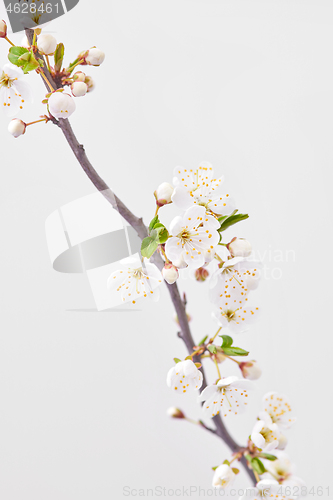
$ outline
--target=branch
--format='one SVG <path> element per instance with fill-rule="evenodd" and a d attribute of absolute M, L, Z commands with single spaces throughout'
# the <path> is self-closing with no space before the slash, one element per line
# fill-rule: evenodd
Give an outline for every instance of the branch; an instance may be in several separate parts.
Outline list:
<path fill-rule="evenodd" d="M 80 165 L 85 173 L 96 188 L 130 225 L 134 228 L 141 239 L 145 238 L 148 234 L 147 229 L 143 222 L 142 218 L 136 217 L 116 195 L 112 191 L 106 183 L 99 175 L 90 162 L 86 154 L 83 146 L 78 141 L 73 131 L 68 119 L 61 119 L 57 120 L 52 117 L 52 122 L 60 128 Z M 193 354 L 193 349 L 195 345 L 190 329 L 186 311 L 186 304 L 181 298 L 177 284 L 175 283 L 171 285 L 165 282 L 175 309 L 181 331 L 180 336 L 185 344 L 189 354 Z M 234 454 L 243 450 L 229 434 L 220 416 L 221 415 L 217 415 L 212 419 L 215 425 L 216 430 L 211 429 L 203 425 L 203 427 L 220 437 Z M 256 479 L 252 470 L 248 467 L 246 459 L 243 455 L 240 460 L 253 483 L 256 484 Z M 47 69 L 45 64 L 42 70 L 49 81 L 54 88 L 61 88 L 56 83 Z M 163 267 L 163 262 L 160 256 L 154 253 L 154 262 L 159 268 Z M 33 30 L 26 29 L 26 34 L 31 45 L 33 34 Z M 201 391 L 206 387 L 205 373 L 202 367 L 203 383 Z M 46 81 L 42 79 L 48 91 L 50 91 Z M 44 60 L 43 56 L 37 51 L 38 57 Z M 200 361 L 200 358 L 194 357 L 195 362 Z"/>

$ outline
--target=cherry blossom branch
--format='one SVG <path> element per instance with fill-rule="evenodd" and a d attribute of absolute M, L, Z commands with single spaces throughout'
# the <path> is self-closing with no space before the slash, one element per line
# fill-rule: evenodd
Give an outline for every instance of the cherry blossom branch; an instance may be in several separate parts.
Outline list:
<path fill-rule="evenodd" d="M 100 176 L 88 159 L 83 145 L 79 143 L 73 131 L 68 119 L 56 119 L 51 116 L 50 120 L 61 129 L 78 162 L 87 176 L 96 188 L 130 225 L 134 228 L 141 239 L 145 238 L 148 234 L 147 228 L 143 222 L 142 218 L 136 217 L 116 195 L 112 191 L 106 183 Z M 182 300 L 178 287 L 176 283 L 171 284 L 165 283 L 167 287 L 176 312 L 180 329 L 179 336 L 184 342 L 190 356 L 194 352 L 195 345 L 189 325 L 186 309 L 186 302 Z M 240 447 L 228 432 L 220 416 L 216 415 L 213 419 L 215 430 L 207 427 L 202 423 L 202 427 L 221 438 L 234 454 L 241 454 L 240 460 L 251 479 L 254 485 L 257 482 L 254 474 L 243 454 L 244 448 Z M 62 88 L 62 85 L 57 83 L 52 77 L 46 64 L 41 70 L 43 82 L 48 92 L 57 89 Z M 161 269 L 163 266 L 163 261 L 156 252 L 153 257 L 154 263 Z M 30 44 L 32 44 L 34 31 L 26 28 L 26 34 Z M 205 375 L 202 367 L 203 381 L 201 392 L 206 386 Z M 200 362 L 200 357 L 193 356 L 193 362 Z M 44 58 L 37 50 L 36 55 L 45 62 Z"/>

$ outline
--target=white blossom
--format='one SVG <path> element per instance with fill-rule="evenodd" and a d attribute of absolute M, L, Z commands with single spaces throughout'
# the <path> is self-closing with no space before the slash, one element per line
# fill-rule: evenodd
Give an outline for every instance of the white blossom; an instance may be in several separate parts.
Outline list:
<path fill-rule="evenodd" d="M 258 416 L 259 419 L 254 426 L 253 430 L 251 434 L 251 439 L 255 446 L 263 451 L 268 452 L 273 450 L 277 448 L 278 444 L 278 440 L 280 435 L 280 431 L 278 425 L 274 423 L 271 418 L 267 412 L 260 412 Z"/>
<path fill-rule="evenodd" d="M 278 457 L 275 461 L 265 460 L 265 468 L 268 473 L 280 484 L 284 486 L 299 488 L 305 485 L 304 481 L 300 478 L 294 475 L 295 469 L 294 465 L 287 454 L 281 451 L 275 450 L 274 455 Z M 269 477 L 265 473 L 263 477 Z"/>
<path fill-rule="evenodd" d="M 10 63 L 4 65 L 2 70 L 0 70 L 0 101 L 7 116 L 12 116 L 19 112 L 27 102 L 31 100 L 30 86 L 25 82 L 21 80 L 24 75 L 22 69 Z"/>
<path fill-rule="evenodd" d="M 264 411 L 268 413 L 274 423 L 275 423 L 282 429 L 287 429 L 291 427 L 296 420 L 296 418 L 291 416 L 291 407 L 288 400 L 284 395 L 273 392 L 268 392 L 263 398 L 263 403 Z"/>
<path fill-rule="evenodd" d="M 168 259 L 174 262 L 183 258 L 188 266 L 192 268 L 202 267 L 205 262 L 205 251 L 209 252 L 213 252 L 219 241 L 219 234 L 217 230 L 219 227 L 219 223 L 215 217 L 206 214 L 205 208 L 200 206 L 193 206 L 186 211 L 183 217 L 179 216 L 172 221 L 169 231 L 170 236 L 165 245 L 165 251 Z"/>
<path fill-rule="evenodd" d="M 21 41 L 20 44 L 20 46 L 28 49 L 30 48 L 30 44 L 28 39 L 27 36 L 24 36 Z"/>
<path fill-rule="evenodd" d="M 50 113 L 56 118 L 62 118 L 66 119 L 75 111 L 76 105 L 73 98 L 68 94 L 64 92 L 59 92 L 57 91 L 52 93 L 48 100 L 48 105 Z"/>
<path fill-rule="evenodd" d="M 210 298 L 213 303 L 219 302 L 221 295 L 230 288 L 229 286 L 231 281 L 236 290 L 237 285 L 245 288 L 241 291 L 249 292 L 257 288 L 260 279 L 262 264 L 256 261 L 251 261 L 241 257 L 235 257 L 225 261 L 222 266 L 221 266 L 214 272 L 210 281 Z M 226 284 L 229 287 L 225 288 Z"/>
<path fill-rule="evenodd" d="M 14 138 L 16 138 L 24 134 L 26 130 L 26 123 L 19 119 L 16 118 L 11 120 L 8 126 L 8 130 L 10 134 L 14 136 Z"/>
<path fill-rule="evenodd" d="M 86 84 L 82 81 L 76 81 L 71 84 L 71 91 L 74 97 L 80 97 L 86 95 L 88 88 Z"/>
<path fill-rule="evenodd" d="M 166 204 L 171 203 L 171 197 L 174 191 L 174 189 L 172 185 L 166 182 L 163 182 L 163 183 L 159 185 L 154 194 L 155 194 L 156 200 L 158 206 L 162 206 Z"/>
<path fill-rule="evenodd" d="M 226 416 L 231 412 L 235 414 L 242 413 L 247 405 L 248 391 L 252 389 L 254 385 L 249 381 L 234 376 L 220 379 L 216 385 L 211 385 L 205 388 L 197 400 L 204 401 L 203 410 L 204 416 L 212 418 L 220 413 Z"/>
<path fill-rule="evenodd" d="M 184 361 L 176 363 L 176 365 L 170 369 L 167 375 L 167 385 L 171 388 L 180 393 L 185 393 L 189 390 L 195 390 L 200 389 L 203 381 L 203 377 L 201 372 L 192 361 L 188 359 Z"/>
<path fill-rule="evenodd" d="M 57 45 L 57 40 L 50 34 L 41 34 L 37 39 L 37 47 L 41 54 L 46 55 L 53 55 L 56 49 Z"/>
<path fill-rule="evenodd" d="M 164 279 L 167 283 L 172 284 L 178 279 L 179 275 L 178 269 L 173 265 L 169 263 L 165 264 L 162 270 L 162 275 Z"/>
<path fill-rule="evenodd" d="M 243 238 L 239 238 L 235 237 L 231 241 L 227 246 L 228 249 L 230 253 L 233 257 L 248 257 L 251 255 L 252 251 L 252 247 L 250 243 L 250 242 Z"/>
<path fill-rule="evenodd" d="M 239 368 L 241 369 L 243 377 L 250 380 L 254 380 L 259 379 L 262 373 L 262 371 L 259 366 L 257 362 L 258 361 L 252 360 L 248 361 L 242 362 L 239 364 Z"/>
<path fill-rule="evenodd" d="M 231 213 L 234 207 L 233 201 L 230 199 L 229 194 L 221 195 L 217 192 L 220 186 L 223 181 L 223 177 L 216 179 L 211 164 L 203 161 L 197 169 L 186 169 L 182 167 L 176 167 L 174 170 L 174 177 L 173 182 L 176 187 L 172 196 L 172 201 L 181 209 L 185 210 L 194 205 L 199 205 L 204 206 L 207 212 L 212 212 L 219 215 L 226 215 Z"/>
<path fill-rule="evenodd" d="M 104 52 L 99 49 L 95 47 L 93 47 L 88 50 L 88 53 L 86 57 L 85 55 L 85 62 L 89 65 L 97 66 L 101 65 L 105 58 L 105 56 Z"/>
<path fill-rule="evenodd" d="M 156 302 L 159 298 L 159 289 L 157 288 L 162 281 L 162 276 L 159 270 L 154 264 L 147 262 L 140 264 L 138 259 L 134 258 L 127 258 L 122 261 L 122 269 L 113 272 L 108 279 L 107 285 L 110 290 L 116 290 L 120 295 L 123 302 L 130 302 L 134 305 L 140 297 L 146 298 L 151 296 Z"/>
<path fill-rule="evenodd" d="M 261 500 L 265 499 L 274 500 L 294 500 L 295 496 L 288 495 L 283 493 L 283 489 L 277 481 L 273 480 L 263 479 L 257 483 L 256 488 L 247 488 L 244 493 L 245 494 L 238 499 L 241 500 L 249 500 L 247 499 L 256 500 Z"/>
<path fill-rule="evenodd" d="M 225 489 L 231 486 L 234 481 L 236 476 L 232 469 L 229 465 L 225 464 L 223 464 L 218 467 L 215 470 L 212 483 L 212 486 L 216 488 L 220 488 Z"/>

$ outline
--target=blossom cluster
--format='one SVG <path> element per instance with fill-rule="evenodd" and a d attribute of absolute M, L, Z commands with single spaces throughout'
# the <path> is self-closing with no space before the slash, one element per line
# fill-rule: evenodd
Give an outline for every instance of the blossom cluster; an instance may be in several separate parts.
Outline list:
<path fill-rule="evenodd" d="M 33 100 L 30 86 L 26 81 L 26 76 L 30 71 L 35 71 L 41 75 L 50 90 L 42 102 L 47 105 L 47 114 L 40 116 L 41 120 L 28 123 L 17 117 L 13 118 L 8 126 L 8 131 L 15 138 L 25 134 L 27 126 L 38 122 L 56 119 L 68 119 L 76 109 L 76 98 L 83 97 L 95 88 L 95 84 L 91 76 L 87 75 L 82 71 L 73 71 L 79 66 L 100 66 L 105 58 L 105 53 L 96 47 L 92 47 L 80 53 L 74 61 L 67 67 L 63 67 L 64 47 L 63 43 L 58 43 L 54 36 L 50 34 L 41 34 L 41 28 L 35 29 L 33 39 L 31 44 L 26 36 L 22 40 L 20 45 L 16 46 L 7 39 L 7 27 L 5 21 L 0 21 L 0 38 L 4 38 L 11 43 L 8 55 L 9 62 L 0 69 L 0 102 L 6 115 L 10 117 L 15 116 L 22 111 L 25 105 Z M 55 89 L 48 75 L 57 83 Z M 53 56 L 53 64 L 49 61 Z"/>

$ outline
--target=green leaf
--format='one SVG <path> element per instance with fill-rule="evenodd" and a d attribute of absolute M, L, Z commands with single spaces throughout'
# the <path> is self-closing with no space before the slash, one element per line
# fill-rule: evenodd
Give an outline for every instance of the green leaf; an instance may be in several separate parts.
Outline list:
<path fill-rule="evenodd" d="M 155 224 L 159 223 L 159 219 L 157 214 L 151 221 L 149 225 L 149 230 L 152 230 L 154 228 Z"/>
<path fill-rule="evenodd" d="M 231 356 L 246 356 L 250 353 L 249 352 L 243 349 L 236 347 L 223 347 L 223 351 L 226 355 Z"/>
<path fill-rule="evenodd" d="M 157 241 L 153 238 L 149 236 L 143 239 L 141 247 L 141 253 L 143 257 L 150 258 L 154 253 L 158 247 L 158 241 Z"/>
<path fill-rule="evenodd" d="M 223 464 L 225 464 L 229 466 L 230 466 L 230 462 L 226 459 L 227 460 L 224 460 Z"/>
<path fill-rule="evenodd" d="M 238 473 L 240 472 L 238 468 L 232 468 L 232 472 L 233 470 L 234 474 L 238 475 L 236 474 L 240 474 Z"/>
<path fill-rule="evenodd" d="M 251 464 L 252 468 L 260 475 L 266 472 L 266 470 L 263 464 L 259 458 L 257 457 L 256 457 L 252 459 Z"/>
<path fill-rule="evenodd" d="M 213 472 L 214 471 L 219 467 L 217 466 L 213 467 L 212 468 Z"/>
<path fill-rule="evenodd" d="M 209 344 L 208 349 L 212 354 L 215 354 L 217 351 L 217 349 L 215 345 L 210 345 Z"/>
<path fill-rule="evenodd" d="M 198 344 L 198 346 L 200 346 L 204 344 L 208 337 L 208 335 L 206 335 Z"/>
<path fill-rule="evenodd" d="M 166 242 L 169 236 L 169 234 L 167 230 L 164 225 L 160 224 L 156 224 L 150 234 L 152 238 L 153 238 L 160 244 L 162 244 Z"/>
<path fill-rule="evenodd" d="M 54 60 L 55 64 L 54 68 L 56 72 L 60 72 L 62 66 L 64 55 L 64 47 L 63 43 L 59 43 L 56 48 L 54 55 Z"/>
<path fill-rule="evenodd" d="M 173 358 L 175 363 L 177 364 L 178 363 L 182 361 L 178 358 Z"/>
<path fill-rule="evenodd" d="M 274 461 L 278 458 L 274 455 L 262 452 L 259 456 L 262 458 L 264 458 L 271 461 Z"/>
<path fill-rule="evenodd" d="M 220 335 L 220 336 L 223 340 L 222 346 L 221 347 L 223 348 L 232 346 L 233 340 L 230 336 L 226 335 Z"/>
<path fill-rule="evenodd" d="M 202 364 L 198 362 L 197 362 L 195 363 L 194 363 L 197 368 L 200 369 L 202 366 Z"/>
<path fill-rule="evenodd" d="M 18 62 L 20 57 L 24 54 L 27 53 L 29 53 L 28 49 L 24 48 L 25 47 L 13 46 L 15 47 L 11 47 L 9 51 L 8 58 L 11 63 L 18 66 L 20 66 L 23 64 L 20 62 Z"/>
<path fill-rule="evenodd" d="M 218 219 L 220 223 L 221 224 L 219 229 L 217 230 L 220 232 L 224 231 L 231 226 L 243 220 L 245 220 L 250 217 L 249 216 L 248 214 L 236 214 L 237 210 L 236 209 L 233 213 L 228 216 L 221 217 Z"/>

